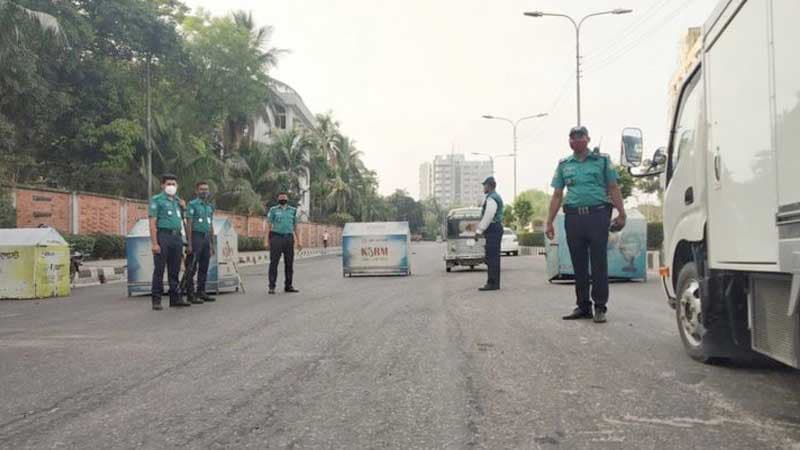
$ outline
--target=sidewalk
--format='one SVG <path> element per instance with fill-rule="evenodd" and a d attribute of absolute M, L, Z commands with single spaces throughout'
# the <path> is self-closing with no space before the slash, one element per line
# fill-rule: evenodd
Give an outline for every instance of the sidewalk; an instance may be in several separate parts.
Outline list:
<path fill-rule="evenodd" d="M 75 280 L 74 286 L 79 287 L 127 281 L 127 259 L 111 259 L 109 260 L 100 260 L 84 262 Z M 239 253 L 239 259 L 238 263 L 239 267 L 261 264 L 265 264 L 269 262 L 269 251 L 258 251 L 256 252 L 243 252 Z M 341 255 L 341 247 L 331 247 L 326 250 L 322 248 L 318 248 L 304 249 L 296 254 L 296 259 L 305 259 L 323 256 L 337 256 Z"/>

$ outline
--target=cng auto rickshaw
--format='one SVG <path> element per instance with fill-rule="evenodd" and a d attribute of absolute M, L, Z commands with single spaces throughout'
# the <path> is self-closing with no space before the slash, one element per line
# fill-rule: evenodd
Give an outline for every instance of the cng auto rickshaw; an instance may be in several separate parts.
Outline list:
<path fill-rule="evenodd" d="M 485 239 L 481 238 L 476 242 L 475 234 L 481 219 L 481 208 L 475 207 L 453 209 L 448 213 L 445 225 L 446 244 L 445 261 L 447 273 L 451 271 L 454 266 L 463 266 L 473 269 L 477 266 L 485 263 Z"/>

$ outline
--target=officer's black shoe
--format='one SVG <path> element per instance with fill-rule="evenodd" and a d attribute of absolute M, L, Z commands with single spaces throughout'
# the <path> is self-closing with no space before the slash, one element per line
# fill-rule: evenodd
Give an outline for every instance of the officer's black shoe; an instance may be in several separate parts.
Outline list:
<path fill-rule="evenodd" d="M 192 304 L 182 299 L 179 299 L 179 300 L 172 302 L 170 302 L 170 307 L 188 307 Z"/>
<path fill-rule="evenodd" d="M 577 308 L 570 314 L 561 318 L 564 320 L 572 320 L 589 319 L 593 319 L 593 315 L 591 311 L 586 311 L 579 309 L 581 308 Z"/>
<path fill-rule="evenodd" d="M 155 311 L 159 311 L 163 310 L 163 308 L 161 304 L 159 303 L 153 303 L 152 305 L 152 309 Z"/>
<path fill-rule="evenodd" d="M 286 289 L 285 287 L 285 292 L 288 293 L 297 293 L 301 292 L 293 287 L 287 287 Z"/>
<path fill-rule="evenodd" d="M 277 292 L 275 292 L 275 288 L 269 288 L 268 293 L 269 295 L 273 295 Z"/>
<path fill-rule="evenodd" d="M 190 297 L 188 298 L 188 302 L 192 304 L 203 304 L 204 302 L 204 301 L 201 297 L 197 296 L 198 297 Z"/>
<path fill-rule="evenodd" d="M 477 290 L 482 291 L 491 291 L 500 290 L 500 287 L 498 286 L 489 285 L 487 284 Z"/>
<path fill-rule="evenodd" d="M 594 315 L 593 320 L 595 323 L 606 323 L 607 319 L 606 318 L 606 312 L 604 311 L 596 311 Z"/>
<path fill-rule="evenodd" d="M 202 292 L 197 294 L 197 297 L 202 299 L 203 301 L 208 302 L 215 302 L 216 300 L 216 298 L 210 296 L 204 292 Z"/>

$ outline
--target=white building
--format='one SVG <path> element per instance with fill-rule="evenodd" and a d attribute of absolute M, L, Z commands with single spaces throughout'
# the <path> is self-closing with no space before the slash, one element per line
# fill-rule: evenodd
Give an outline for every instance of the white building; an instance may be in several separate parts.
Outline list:
<path fill-rule="evenodd" d="M 420 165 L 419 175 L 420 191 L 419 198 L 421 201 L 430 199 L 433 195 L 433 166 L 431 162 L 426 162 Z"/>
<path fill-rule="evenodd" d="M 451 154 L 449 155 L 437 155 L 434 160 L 433 165 L 432 195 L 442 207 L 449 208 L 463 206 L 477 206 L 483 201 L 484 196 L 482 184 L 486 177 L 493 175 L 494 171 L 492 161 L 469 161 L 461 154 Z"/>
<path fill-rule="evenodd" d="M 313 129 L 316 124 L 315 116 L 304 103 L 300 95 L 292 88 L 284 83 L 271 78 L 269 88 L 269 101 L 265 106 L 266 119 L 260 118 L 254 123 L 253 137 L 254 141 L 269 144 L 272 139 L 273 134 L 279 131 L 297 128 L 306 129 Z M 300 187 L 302 191 L 302 200 L 299 206 L 301 215 L 307 219 L 311 202 L 310 195 L 310 181 L 308 176 L 300 180 Z"/>

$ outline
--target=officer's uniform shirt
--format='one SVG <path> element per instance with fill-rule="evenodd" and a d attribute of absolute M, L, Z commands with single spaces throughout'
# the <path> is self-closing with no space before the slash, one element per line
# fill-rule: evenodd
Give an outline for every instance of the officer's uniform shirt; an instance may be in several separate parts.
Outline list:
<path fill-rule="evenodd" d="M 560 189 L 567 188 L 564 205 L 571 208 L 584 207 L 591 207 L 609 203 L 608 200 L 607 185 L 618 180 L 618 175 L 608 155 L 590 152 L 582 162 L 573 155 L 560 160 L 551 184 L 554 189 Z"/>
<path fill-rule="evenodd" d="M 492 223 L 501 223 L 504 211 L 503 203 L 501 197 L 496 192 L 492 192 L 486 195 L 482 208 L 483 210 L 482 219 L 478 226 L 477 233 L 480 234 L 484 233 Z"/>
<path fill-rule="evenodd" d="M 192 231 L 206 234 L 210 233 L 213 220 L 214 207 L 208 203 L 199 198 L 191 200 L 187 206 L 187 218 L 191 221 L 192 227 Z"/>
<path fill-rule="evenodd" d="M 297 222 L 297 212 L 296 208 L 289 206 L 284 207 L 278 206 L 274 206 L 269 210 L 268 219 L 272 227 L 271 230 L 274 233 L 288 235 L 293 234 L 295 226 Z"/>
<path fill-rule="evenodd" d="M 162 192 L 152 197 L 150 204 L 148 217 L 156 219 L 156 225 L 157 229 L 173 231 L 180 231 L 182 227 L 182 222 L 181 211 L 179 202 L 179 198 L 175 195 L 171 200 L 166 193 Z"/>

